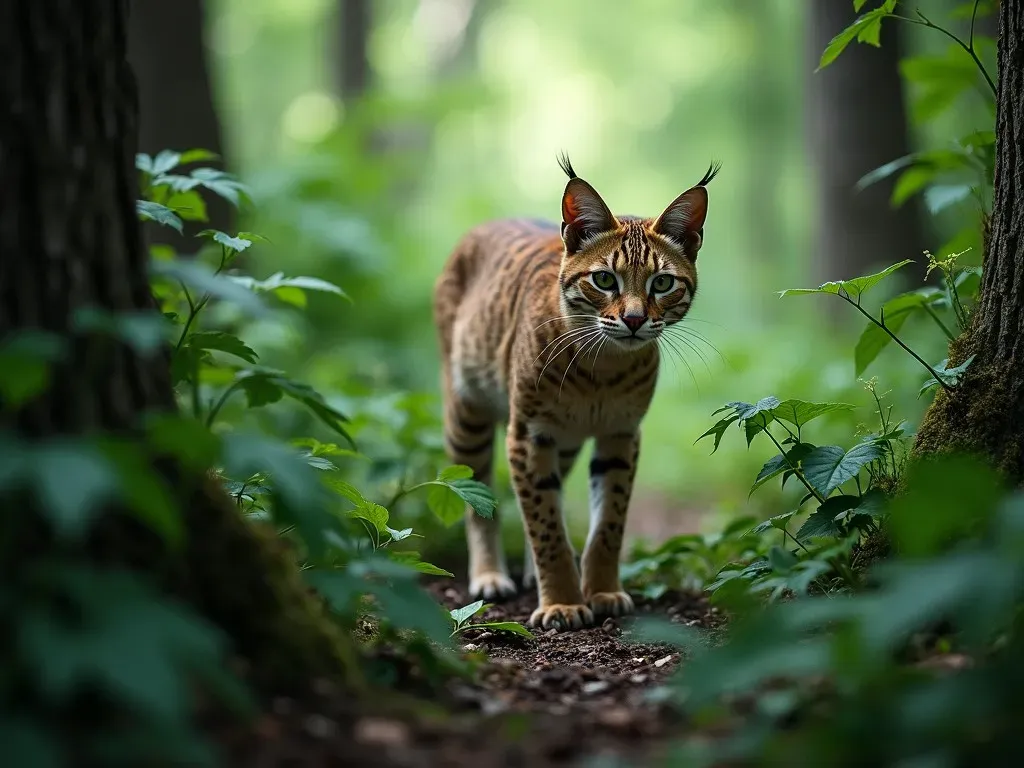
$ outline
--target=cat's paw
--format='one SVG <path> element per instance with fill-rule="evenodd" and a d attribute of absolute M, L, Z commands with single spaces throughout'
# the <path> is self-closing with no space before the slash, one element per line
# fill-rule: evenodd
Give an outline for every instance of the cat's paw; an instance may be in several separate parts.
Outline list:
<path fill-rule="evenodd" d="M 481 599 L 489 600 L 507 598 L 515 595 L 517 591 L 516 585 L 508 575 L 499 571 L 482 572 L 472 578 L 469 587 L 470 596 L 476 599 Z"/>
<path fill-rule="evenodd" d="M 594 614 L 599 617 L 617 617 L 632 614 L 635 610 L 635 606 L 631 597 L 625 591 L 615 591 L 611 592 L 597 592 L 588 596 L 588 603 Z"/>
<path fill-rule="evenodd" d="M 580 629 L 594 624 L 594 614 L 588 606 L 581 604 L 554 604 L 543 605 L 534 611 L 529 622 L 531 626 L 547 629 L 557 628 L 562 629 Z"/>

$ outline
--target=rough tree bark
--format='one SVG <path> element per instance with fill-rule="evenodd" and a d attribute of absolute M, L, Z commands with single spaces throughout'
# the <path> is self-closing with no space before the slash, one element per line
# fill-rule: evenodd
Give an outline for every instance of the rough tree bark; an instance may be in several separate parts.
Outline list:
<path fill-rule="evenodd" d="M 126 346 L 116 347 L 72 333 L 72 318 L 77 309 L 90 305 L 115 314 L 154 308 L 135 205 L 138 192 L 134 161 L 137 119 L 135 81 L 126 59 L 127 18 L 125 0 L 36 0 L 30 3 L 0 3 L 0 101 L 6 113 L 0 129 L 0 339 L 24 329 L 44 329 L 70 339 L 71 359 L 58 369 L 50 389 L 14 417 L 3 417 L 0 427 L 16 429 L 26 440 L 101 431 L 131 433 L 144 411 L 171 411 L 175 406 L 166 355 L 143 359 Z M 181 553 L 168 554 L 154 536 L 111 511 L 93 543 L 92 555 L 143 570 L 172 594 L 187 601 L 230 636 L 237 653 L 249 662 L 256 681 L 275 688 L 309 675 L 340 670 L 338 634 L 300 582 L 295 566 L 264 536 L 244 521 L 216 484 L 160 461 L 180 495 L 188 542 Z"/>
<path fill-rule="evenodd" d="M 972 354 L 976 357 L 958 386 L 951 394 L 941 390 L 923 420 L 916 439 L 915 454 L 925 455 L 956 450 L 974 452 L 992 459 L 1015 484 L 1024 480 L 1024 149 L 1024 0 L 1002 0 L 999 5 L 998 65 L 995 180 L 993 209 L 986 246 L 981 294 L 970 328 L 950 346 L 950 365 L 962 364 Z"/>
<path fill-rule="evenodd" d="M 878 183 L 858 193 L 853 187 L 864 174 L 910 151 L 902 81 L 897 68 L 901 56 L 899 24 L 883 25 L 881 48 L 864 45 L 850 46 L 829 68 L 815 73 L 821 54 L 832 37 L 856 19 L 850 0 L 808 0 L 808 12 L 805 116 L 819 201 L 815 245 L 815 270 L 822 281 L 850 278 L 904 258 L 918 258 L 926 246 L 920 211 L 916 198 L 893 210 L 890 204 L 892 180 Z"/>
<path fill-rule="evenodd" d="M 194 148 L 207 149 L 225 157 L 224 144 L 209 67 L 205 37 L 205 5 L 203 0 L 177 0 L 170 2 L 133 2 L 129 22 L 129 61 L 137 77 L 140 109 L 139 130 L 139 149 L 151 155 L 165 149 L 181 151 Z M 208 226 L 226 231 L 232 231 L 234 218 L 232 206 L 215 196 L 207 201 Z M 153 236 L 180 247 L 185 243 L 167 227 L 154 231 Z"/>

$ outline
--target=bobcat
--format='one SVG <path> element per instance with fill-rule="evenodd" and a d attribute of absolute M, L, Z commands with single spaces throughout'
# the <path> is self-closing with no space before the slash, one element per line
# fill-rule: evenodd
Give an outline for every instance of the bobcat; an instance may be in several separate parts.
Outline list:
<path fill-rule="evenodd" d="M 639 454 L 640 425 L 653 395 L 659 363 L 658 337 L 687 314 L 697 289 L 696 256 L 701 247 L 708 202 L 706 186 L 720 170 L 714 163 L 699 183 L 676 198 L 656 220 L 613 215 L 594 187 L 576 175 L 566 156 L 558 161 L 569 178 L 562 197 L 562 226 L 527 220 L 499 220 L 469 231 L 455 248 L 434 287 L 434 314 L 442 350 L 445 442 L 451 461 L 472 467 L 476 479 L 490 484 L 495 425 L 507 423 L 507 451 L 512 479 L 529 542 L 524 583 L 538 582 L 539 606 L 529 619 L 532 626 L 578 628 L 592 624 L 595 617 L 629 614 L 635 606 L 619 580 L 618 564 L 626 515 Z M 483 519 L 467 507 L 466 519 L 471 595 L 489 599 L 515 594 L 502 550 L 498 519 Z M 591 524 L 579 571 L 560 511 L 561 487 L 585 439 L 596 440 L 589 469 Z"/>

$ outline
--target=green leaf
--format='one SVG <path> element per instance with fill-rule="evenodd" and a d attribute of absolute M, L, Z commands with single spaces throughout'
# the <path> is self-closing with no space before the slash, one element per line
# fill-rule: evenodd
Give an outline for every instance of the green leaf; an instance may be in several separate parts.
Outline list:
<path fill-rule="evenodd" d="M 364 505 L 369 503 L 357 489 L 346 481 L 335 478 L 330 478 L 325 482 L 335 491 L 358 506 Z"/>
<path fill-rule="evenodd" d="M 475 615 L 483 610 L 485 604 L 483 600 L 478 600 L 463 607 L 450 610 L 450 616 L 457 626 L 463 624 Z"/>
<path fill-rule="evenodd" d="M 818 70 L 822 69 L 830 64 L 855 40 L 878 47 L 882 19 L 894 10 L 897 0 L 886 0 L 881 6 L 867 13 L 860 16 L 850 25 L 840 32 L 830 41 L 822 55 L 819 63 Z M 865 0 L 855 0 L 855 8 L 859 11 Z"/>
<path fill-rule="evenodd" d="M 858 443 L 847 452 L 835 445 L 817 447 L 802 460 L 802 471 L 807 480 L 822 496 L 826 497 L 843 484 L 857 476 L 863 467 L 884 456 L 882 445 L 874 441 Z"/>
<path fill-rule="evenodd" d="M 772 414 L 775 418 L 795 425 L 798 429 L 807 423 L 826 414 L 841 411 L 851 411 L 857 407 L 850 404 L 835 402 L 809 402 L 796 399 L 787 399 L 772 409 Z"/>
<path fill-rule="evenodd" d="M 446 482 L 463 479 L 471 479 L 473 476 L 473 470 L 469 467 L 465 465 L 452 465 L 440 471 L 438 475 L 438 480 Z"/>
<path fill-rule="evenodd" d="M 266 310 L 260 299 L 251 292 L 246 290 L 227 277 L 215 274 L 212 269 L 199 261 L 176 259 L 172 260 L 151 260 L 151 271 L 154 275 L 178 281 L 200 293 L 231 302 L 252 315 L 261 316 L 266 314 Z"/>
<path fill-rule="evenodd" d="M 714 445 L 712 453 L 716 452 L 727 428 L 739 418 L 735 415 L 731 415 L 720 420 L 712 427 L 700 436 L 695 443 L 704 438 L 710 436 L 714 435 Z"/>
<path fill-rule="evenodd" d="M 891 299 L 882 306 L 881 318 L 892 333 L 897 334 L 912 315 L 941 299 L 942 293 L 934 288 L 901 294 Z M 859 377 L 892 340 L 890 335 L 873 323 L 868 323 L 857 343 L 855 350 L 855 375 Z"/>
<path fill-rule="evenodd" d="M 348 517 L 367 521 L 382 535 L 388 533 L 388 528 L 389 514 L 387 509 L 380 505 L 371 502 L 367 502 L 354 509 L 344 512 Z"/>
<path fill-rule="evenodd" d="M 142 200 L 137 200 L 136 205 L 137 213 L 142 220 L 151 220 L 162 225 L 171 227 L 181 234 L 183 231 L 183 224 L 182 220 L 176 213 L 166 206 L 154 202 Z"/>
<path fill-rule="evenodd" d="M 157 413 L 146 418 L 145 426 L 148 443 L 156 453 L 173 456 L 185 466 L 197 472 L 206 471 L 219 460 L 221 448 L 220 439 L 215 435 L 200 421 L 178 413 L 165 414 Z"/>
<path fill-rule="evenodd" d="M 332 293 L 344 298 L 348 298 L 344 292 L 337 286 L 329 282 L 317 278 L 305 276 L 285 277 L 283 273 L 279 272 L 262 281 L 248 276 L 231 276 L 232 280 L 254 292 L 276 292 L 285 288 L 292 288 Z"/>
<path fill-rule="evenodd" d="M 428 489 L 427 500 L 428 507 L 445 526 L 452 526 L 462 518 L 465 510 L 465 504 L 459 495 L 446 484 L 431 483 Z"/>
<path fill-rule="evenodd" d="M 454 574 L 433 564 L 422 561 L 419 552 L 405 550 L 407 551 L 389 551 L 389 557 L 393 560 L 408 566 L 420 573 L 427 575 L 432 575 L 453 578 Z"/>
<path fill-rule="evenodd" d="M 237 208 L 241 203 L 243 198 L 248 199 L 249 195 L 248 188 L 226 172 L 210 168 L 197 168 L 191 172 L 190 177 L 207 189 L 228 201 Z"/>
<path fill-rule="evenodd" d="M 799 466 L 799 462 L 815 449 L 814 445 L 807 443 L 797 443 L 784 454 L 778 454 L 766 462 L 757 476 L 748 496 L 761 486 L 773 478 L 794 466 Z"/>
<path fill-rule="evenodd" d="M 967 370 L 976 356 L 972 355 L 960 365 L 952 368 L 948 368 L 948 359 L 944 359 L 934 368 L 940 379 L 950 387 L 954 387 L 958 385 L 963 375 Z M 929 390 L 939 385 L 939 381 L 935 378 L 929 378 L 922 386 L 919 392 L 919 397 Z"/>
<path fill-rule="evenodd" d="M 135 517 L 151 530 L 159 535 L 171 549 L 179 548 L 183 541 L 185 530 L 181 514 L 171 489 L 166 480 L 156 472 L 148 455 L 131 442 L 108 439 L 101 444 L 102 454 L 116 473 L 119 486 L 119 494 Z"/>
<path fill-rule="evenodd" d="M 265 475 L 272 490 L 275 519 L 295 525 L 314 558 L 320 558 L 326 550 L 325 533 L 340 531 L 339 522 L 329 511 L 335 500 L 302 455 L 290 446 L 259 434 L 239 431 L 223 435 L 223 462 L 226 473 L 232 478 L 249 478 L 256 474 Z"/>
<path fill-rule="evenodd" d="M 861 504 L 862 498 L 855 495 L 840 494 L 829 498 L 819 506 L 817 510 L 809 516 L 797 534 L 797 539 L 804 540 L 814 537 L 838 537 L 842 535 L 842 529 L 839 524 L 839 518 L 848 516 L 851 511 L 857 509 Z"/>
<path fill-rule="evenodd" d="M 244 390 L 250 407 L 258 407 L 278 401 L 285 395 L 305 405 L 326 426 L 344 438 L 354 447 L 354 443 L 343 424 L 348 421 L 346 416 L 328 404 L 320 394 L 311 387 L 288 378 L 282 371 L 257 366 L 252 368 L 239 371 L 235 378 L 235 383 Z"/>
<path fill-rule="evenodd" d="M 925 204 L 932 215 L 936 215 L 947 208 L 970 198 L 973 194 L 976 187 L 970 184 L 945 184 L 930 186 L 924 193 Z"/>
<path fill-rule="evenodd" d="M 206 204 L 201 195 L 196 190 L 172 192 L 163 203 L 186 221 L 195 221 L 204 222 L 208 220 Z"/>
<path fill-rule="evenodd" d="M 744 427 L 748 446 L 756 435 L 765 429 L 772 420 L 772 411 L 781 403 L 775 396 L 769 396 L 761 399 L 755 404 L 746 403 L 741 401 L 730 402 L 724 408 L 733 410 L 733 414 Z"/>
<path fill-rule="evenodd" d="M 908 264 L 913 263 L 913 260 L 907 259 L 890 266 L 881 272 L 848 280 L 828 282 L 823 284 L 817 288 L 809 289 L 787 289 L 779 292 L 780 297 L 791 295 L 824 294 L 840 295 L 841 292 L 847 294 L 852 300 L 857 301 L 869 290 L 889 275 Z"/>
<path fill-rule="evenodd" d="M 446 482 L 447 487 L 453 491 L 480 516 L 487 519 L 491 519 L 497 506 L 497 501 L 491 489 L 484 483 L 469 479 L 457 479 Z"/>
<path fill-rule="evenodd" d="M 525 627 L 517 622 L 511 621 L 503 621 L 501 622 L 488 622 L 470 625 L 475 629 L 484 629 L 501 631 L 513 633 L 531 639 L 535 639 L 535 635 Z"/>
<path fill-rule="evenodd" d="M 911 84 L 911 110 L 915 122 L 922 124 L 933 120 L 955 105 L 963 94 L 973 91 L 982 82 L 980 72 L 972 59 L 956 44 L 951 43 L 941 55 L 921 55 L 902 58 L 899 63 L 901 73 Z M 983 90 L 978 91 L 987 98 L 993 98 Z"/>
<path fill-rule="evenodd" d="M 799 559 L 789 550 L 775 544 L 768 553 L 768 562 L 772 570 L 778 573 L 786 573 L 798 563 Z"/>
<path fill-rule="evenodd" d="M 49 332 L 34 329 L 17 331 L 0 341 L 0 396 L 5 407 L 13 410 L 42 393 L 50 385 L 51 366 L 63 358 L 66 348 L 64 339 Z"/>
<path fill-rule="evenodd" d="M 161 150 L 153 160 L 151 172 L 153 176 L 157 176 L 166 173 L 179 165 L 181 156 L 180 153 L 170 150 Z"/>
<path fill-rule="evenodd" d="M 912 463 L 907 471 L 906 492 L 892 500 L 888 523 L 898 552 L 909 557 L 927 557 L 975 536 L 981 526 L 991 519 L 1005 493 L 1004 481 L 996 470 L 979 458 L 962 455 L 945 455 L 936 457 L 923 457 Z M 984 589 L 974 597 L 982 599 Z"/>
<path fill-rule="evenodd" d="M 775 529 L 778 530 L 785 530 L 789 519 L 796 515 L 797 509 L 772 517 L 762 522 L 750 530 L 748 533 L 754 535 L 759 535 L 769 530 Z"/>
<path fill-rule="evenodd" d="M 252 245 L 252 241 L 241 236 L 233 237 L 219 230 L 208 229 L 200 232 L 195 236 L 200 237 L 206 237 L 234 252 L 239 253 L 246 250 Z M 240 282 L 236 278 L 234 282 Z"/>
<path fill-rule="evenodd" d="M 221 157 L 216 153 L 206 149 L 196 148 L 182 152 L 179 158 L 179 164 L 184 165 L 209 160 L 217 160 Z"/>
<path fill-rule="evenodd" d="M 191 348 L 202 350 L 217 350 L 244 360 L 249 363 L 255 363 L 258 355 L 240 339 L 235 335 L 221 331 L 201 331 L 191 334 L 184 343 Z"/>

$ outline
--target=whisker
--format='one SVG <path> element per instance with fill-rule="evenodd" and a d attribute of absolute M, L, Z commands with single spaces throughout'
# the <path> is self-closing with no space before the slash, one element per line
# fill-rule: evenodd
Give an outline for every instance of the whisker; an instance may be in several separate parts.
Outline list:
<path fill-rule="evenodd" d="M 539 386 L 540 379 L 553 360 L 557 358 L 563 352 L 570 348 L 573 344 L 580 343 L 589 338 L 590 333 L 601 333 L 600 328 L 587 328 L 583 329 L 578 329 L 581 333 L 568 340 L 558 349 L 552 351 L 538 375 L 535 386 Z"/>
<path fill-rule="evenodd" d="M 697 380 L 692 368 L 681 351 L 675 345 L 675 339 L 665 336 L 664 338 L 665 342 L 678 356 L 680 360 L 686 368 L 694 384 L 695 388 L 698 393 L 700 392 Z"/>
<path fill-rule="evenodd" d="M 561 320 L 580 319 L 588 319 L 594 317 L 591 315 L 578 314 L 574 315 L 564 315 L 548 319 L 542 322 L 532 330 L 534 331 L 538 330 L 545 325 Z"/>
<path fill-rule="evenodd" d="M 558 394 L 558 400 L 560 400 L 563 385 L 568 373 L 571 368 L 573 363 L 588 346 L 597 339 L 605 334 L 599 327 L 595 332 L 584 341 L 571 359 L 564 372 L 560 384 Z"/>
<path fill-rule="evenodd" d="M 537 356 L 533 362 L 534 364 L 537 362 L 547 349 L 556 344 L 560 341 L 577 333 L 590 330 L 590 328 L 572 328 L 557 336 L 545 346 Z"/>
<path fill-rule="evenodd" d="M 565 366 L 565 371 L 562 375 L 562 379 L 558 384 L 558 399 L 561 400 L 562 396 L 562 387 L 565 383 L 565 377 L 569 375 L 569 371 L 572 367 L 573 362 L 577 359 L 584 350 L 594 344 L 599 344 L 604 333 L 601 329 L 597 329 L 597 334 L 588 338 L 581 346 L 569 361 L 569 365 Z"/>
<path fill-rule="evenodd" d="M 723 363 L 728 363 L 726 358 L 716 345 L 701 334 L 693 329 L 681 325 L 676 332 L 704 345 L 708 348 L 716 353 Z"/>

